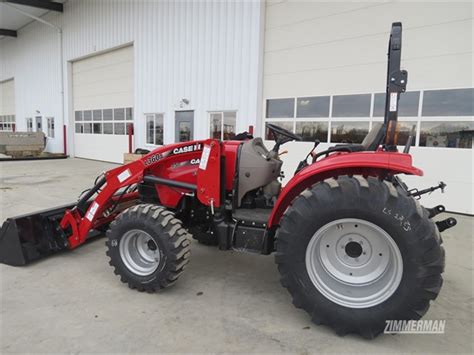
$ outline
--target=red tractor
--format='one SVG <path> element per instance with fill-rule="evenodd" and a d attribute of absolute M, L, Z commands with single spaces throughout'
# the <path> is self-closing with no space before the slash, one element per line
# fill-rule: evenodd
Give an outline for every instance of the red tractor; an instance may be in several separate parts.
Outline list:
<path fill-rule="evenodd" d="M 443 188 L 444 184 L 421 191 L 408 189 L 398 176 L 404 174 L 422 176 L 422 171 L 413 166 L 409 150 L 413 137 L 409 138 L 403 154 L 397 151 L 397 117 L 399 96 L 406 88 L 407 72 L 400 69 L 401 23 L 393 23 L 390 37 L 385 122 L 373 127 L 362 144 L 339 144 L 316 154 L 317 141 L 309 154 L 300 163 L 292 179 L 282 189 L 280 181 L 282 162 L 279 157 L 280 147 L 290 141 L 302 139 L 297 135 L 273 124 L 266 124 L 276 143 L 269 151 L 260 139 L 243 134 L 241 140 L 223 141 L 208 139 L 163 146 L 147 154 L 141 159 L 108 171 L 74 204 L 30 215 L 8 219 L 3 225 L 0 237 L 0 262 L 12 265 L 21 265 L 64 249 L 74 249 L 91 237 L 106 232 L 107 253 L 115 273 L 130 287 L 141 291 L 154 292 L 174 284 L 189 263 L 192 236 L 199 241 L 219 248 L 268 254 L 274 253 L 282 284 L 292 295 L 294 305 L 307 311 L 315 323 L 328 325 L 336 330 L 337 334 L 358 333 L 370 339 L 383 331 L 387 320 L 408 320 L 421 318 L 440 291 L 444 266 L 444 250 L 439 232 L 457 223 L 451 218 L 435 223 L 431 218 L 444 210 L 443 205 L 428 209 L 421 206 L 416 199 L 427 191 Z"/>

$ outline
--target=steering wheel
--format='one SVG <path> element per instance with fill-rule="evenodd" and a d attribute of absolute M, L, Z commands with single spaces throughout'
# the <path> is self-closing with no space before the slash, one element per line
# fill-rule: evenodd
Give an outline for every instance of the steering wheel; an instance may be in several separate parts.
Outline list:
<path fill-rule="evenodd" d="M 296 134 L 295 134 L 288 130 L 273 124 L 267 123 L 266 122 L 266 127 L 271 131 L 275 139 L 275 141 L 281 145 L 282 144 L 292 140 L 301 141 L 302 141 L 302 137 Z M 279 135 L 284 137 L 287 139 L 283 139 L 281 141 L 278 137 Z"/>

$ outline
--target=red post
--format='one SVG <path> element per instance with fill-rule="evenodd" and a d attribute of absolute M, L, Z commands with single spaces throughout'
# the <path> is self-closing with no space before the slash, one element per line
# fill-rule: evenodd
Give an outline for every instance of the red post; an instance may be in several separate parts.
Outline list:
<path fill-rule="evenodd" d="M 254 130 L 254 126 L 253 125 L 249 125 L 249 134 L 252 135 L 253 135 Z"/>
<path fill-rule="evenodd" d="M 133 128 L 133 124 L 131 123 L 127 125 L 128 142 L 129 144 L 129 153 L 132 153 L 133 151 L 133 133 L 134 135 Z"/>
<path fill-rule="evenodd" d="M 66 125 L 63 125 L 63 149 L 64 155 L 67 155 L 67 130 Z"/>

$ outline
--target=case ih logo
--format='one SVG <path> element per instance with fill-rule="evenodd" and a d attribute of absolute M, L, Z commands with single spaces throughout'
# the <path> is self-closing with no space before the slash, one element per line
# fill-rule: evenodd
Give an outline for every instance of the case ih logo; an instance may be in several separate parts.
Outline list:
<path fill-rule="evenodd" d="M 179 154 L 191 152 L 201 150 L 202 148 L 201 144 L 199 143 L 197 144 L 195 144 L 178 148 L 176 148 L 173 150 L 173 154 Z"/>

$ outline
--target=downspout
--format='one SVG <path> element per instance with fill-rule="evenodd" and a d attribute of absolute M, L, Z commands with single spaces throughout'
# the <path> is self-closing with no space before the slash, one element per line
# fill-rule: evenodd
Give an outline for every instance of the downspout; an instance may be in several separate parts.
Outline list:
<path fill-rule="evenodd" d="M 263 115 L 264 113 L 263 107 L 264 103 L 263 92 L 264 72 L 265 40 L 265 32 L 266 10 L 266 2 L 262 0 L 260 3 L 259 35 L 258 43 L 257 66 L 257 91 L 256 114 L 256 121 L 255 123 L 256 127 L 254 136 L 261 137 L 265 138 L 265 128 L 263 123 L 264 119 Z"/>
<path fill-rule="evenodd" d="M 61 107 L 62 121 L 63 125 L 65 125 L 65 114 L 64 91 L 64 81 L 63 58 L 63 35 L 62 28 L 41 18 L 28 13 L 28 12 L 22 10 L 11 4 L 3 2 L 2 4 L 26 16 L 44 24 L 54 29 L 58 32 L 59 50 L 59 58 L 60 64 L 59 62 L 60 74 L 60 89 Z M 63 138 L 64 142 L 67 140 L 65 134 Z M 64 135 L 66 132 L 63 129 Z"/>

